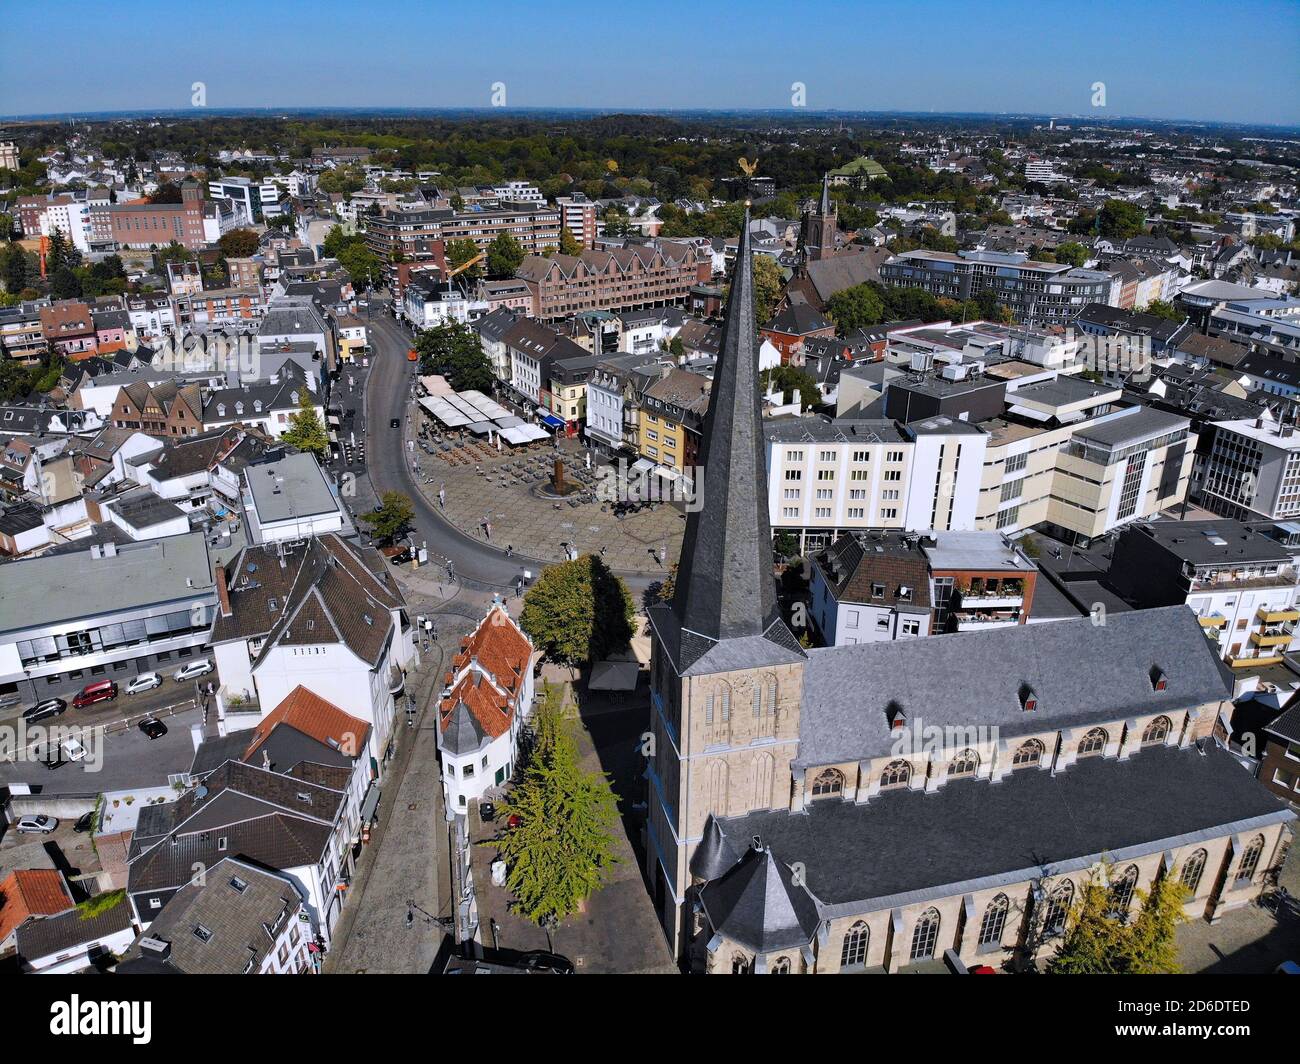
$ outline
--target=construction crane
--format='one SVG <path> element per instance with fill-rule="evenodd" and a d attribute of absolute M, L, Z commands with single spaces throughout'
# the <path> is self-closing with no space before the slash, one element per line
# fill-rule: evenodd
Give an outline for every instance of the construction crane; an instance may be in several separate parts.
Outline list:
<path fill-rule="evenodd" d="M 457 267 L 448 271 L 445 280 L 448 282 L 450 291 L 450 282 L 453 277 L 477 265 L 486 259 L 486 252 L 480 252 L 479 254 Z"/>

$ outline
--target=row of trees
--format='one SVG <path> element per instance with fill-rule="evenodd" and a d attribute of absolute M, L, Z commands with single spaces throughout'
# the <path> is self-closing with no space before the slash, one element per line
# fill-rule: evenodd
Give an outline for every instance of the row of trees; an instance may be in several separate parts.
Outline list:
<path fill-rule="evenodd" d="M 993 290 L 981 290 L 965 303 L 930 294 L 919 288 L 901 288 L 886 286 L 877 282 L 867 282 L 836 293 L 827 301 L 827 312 L 835 323 L 839 336 L 846 336 L 855 331 L 891 321 L 908 320 L 932 321 L 947 320 L 985 320 L 1007 323 L 1013 319 L 1009 308 L 999 303 Z"/>

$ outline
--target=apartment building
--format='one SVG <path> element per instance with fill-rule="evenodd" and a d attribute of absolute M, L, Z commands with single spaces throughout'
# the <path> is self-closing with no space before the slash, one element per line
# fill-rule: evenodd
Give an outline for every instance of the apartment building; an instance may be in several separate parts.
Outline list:
<path fill-rule="evenodd" d="M 365 244 L 385 262 L 392 262 L 398 254 L 409 260 L 427 259 L 439 254 L 447 242 L 459 239 L 471 239 L 484 253 L 501 233 L 510 233 L 522 246 L 526 253 L 536 255 L 559 246 L 561 219 L 560 210 L 543 205 L 510 203 L 495 207 L 486 207 L 458 212 L 450 209 L 397 208 L 366 217 Z"/>
<path fill-rule="evenodd" d="M 276 217 L 282 213 L 281 201 L 285 191 L 270 179 L 257 181 L 244 177 L 227 177 L 209 181 L 208 195 L 214 199 L 226 199 L 234 202 L 243 218 L 243 224 L 260 223 L 267 217 Z"/>
<path fill-rule="evenodd" d="M 0 347 L 6 357 L 25 365 L 33 363 L 43 356 L 48 348 L 42 325 L 42 309 L 50 305 L 48 298 L 36 301 L 24 302 L 8 307 L 0 307 Z"/>
<path fill-rule="evenodd" d="M 693 246 L 661 240 L 653 244 L 634 244 L 606 251 L 584 250 L 580 256 L 552 255 L 529 255 L 516 273 L 528 285 L 533 301 L 531 312 L 538 319 L 554 321 L 590 311 L 622 311 L 684 304 L 692 286 L 705 282 L 711 277 L 711 264 L 698 256 Z"/>
<path fill-rule="evenodd" d="M 1277 540 L 1238 522 L 1225 520 L 1143 522 L 1124 529 L 1116 541 L 1105 583 L 1135 608 L 1143 609 L 1185 603 L 1197 616 L 1202 628 L 1228 666 L 1235 668 L 1277 664 L 1296 644 L 1300 610 L 1297 606 L 1298 573 L 1292 551 Z"/>
<path fill-rule="evenodd" d="M 991 291 L 998 301 L 1010 309 L 1017 321 L 1046 324 L 1070 322 L 1089 302 L 1109 303 L 1113 280 L 1109 272 L 1076 268 L 1065 264 L 1034 261 L 1019 252 L 967 251 L 952 253 L 920 249 L 899 254 L 879 266 L 881 282 L 889 286 L 921 288 L 932 295 L 964 302 L 984 291 Z"/>
<path fill-rule="evenodd" d="M 609 356 L 598 361 L 587 384 L 586 421 L 586 437 L 589 444 L 610 455 L 623 451 L 638 452 L 640 441 L 640 398 L 645 389 L 662 372 L 655 354 L 626 354 Z"/>
<path fill-rule="evenodd" d="M 698 461 L 703 416 L 708 404 L 711 385 L 710 379 L 679 368 L 670 368 L 646 388 L 642 395 L 638 428 L 640 439 L 639 454 L 669 474 L 675 474 L 693 482 Z"/>
<path fill-rule="evenodd" d="M 178 325 L 202 328 L 259 321 L 266 312 L 266 301 L 260 288 L 240 289 L 229 288 L 195 292 L 175 297 L 174 310 Z"/>
<path fill-rule="evenodd" d="M 1221 516 L 1242 520 L 1272 519 L 1276 520 L 1300 517 L 1300 437 L 1291 423 L 1277 421 L 1266 414 L 1256 418 L 1212 422 L 1209 427 L 1212 436 L 1199 471 L 1197 497 L 1200 503 Z"/>
<path fill-rule="evenodd" d="M 597 213 L 597 204 L 581 193 L 575 193 L 570 196 L 556 198 L 556 207 L 561 213 L 561 224 L 585 250 L 593 248 L 598 234 Z"/>
<path fill-rule="evenodd" d="M 187 181 L 181 186 L 182 202 L 178 204 L 144 203 L 106 204 L 93 209 L 92 218 L 96 239 L 110 242 L 119 248 L 144 249 L 164 246 L 174 241 L 191 250 L 198 249 L 206 244 L 204 201 L 201 188 L 195 182 Z"/>

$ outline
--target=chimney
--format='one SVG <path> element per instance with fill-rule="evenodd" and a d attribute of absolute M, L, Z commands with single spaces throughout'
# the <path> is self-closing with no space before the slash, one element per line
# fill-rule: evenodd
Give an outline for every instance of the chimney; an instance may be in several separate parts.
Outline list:
<path fill-rule="evenodd" d="M 219 609 L 222 617 L 227 618 L 232 617 L 232 611 L 230 603 L 225 567 L 219 564 L 215 569 L 215 581 L 219 602 Z"/>

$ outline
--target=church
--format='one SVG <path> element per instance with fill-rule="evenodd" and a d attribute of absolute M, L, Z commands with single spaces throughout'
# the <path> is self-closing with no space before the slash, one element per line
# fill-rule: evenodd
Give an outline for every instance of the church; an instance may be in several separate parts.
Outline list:
<path fill-rule="evenodd" d="M 780 615 L 773 572 L 749 228 L 745 217 L 703 437 L 703 507 L 689 514 L 673 600 L 652 608 L 651 731 L 647 763 L 646 874 L 668 942 L 685 970 L 722 974 L 809 974 L 916 971 L 986 964 L 1023 967 L 1050 956 L 1063 932 L 1067 913 L 1090 875 L 1105 875 L 1115 911 L 1126 914 L 1159 877 L 1176 876 L 1187 888 L 1188 918 L 1211 920 L 1258 897 L 1267 871 L 1281 862 L 1293 813 L 1251 776 L 1215 738 L 1233 694 L 1233 680 L 1185 606 L 924 639 L 805 650 Z"/>

